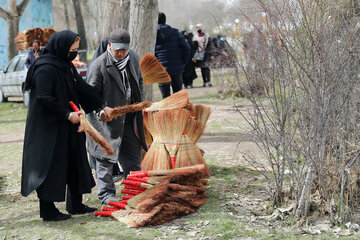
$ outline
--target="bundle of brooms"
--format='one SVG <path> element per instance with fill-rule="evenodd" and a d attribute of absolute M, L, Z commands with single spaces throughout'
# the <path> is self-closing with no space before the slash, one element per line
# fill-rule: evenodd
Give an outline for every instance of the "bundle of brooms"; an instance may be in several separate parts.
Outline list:
<path fill-rule="evenodd" d="M 33 28 L 23 31 L 19 32 L 19 33 L 14 39 L 17 45 L 17 50 L 26 51 L 27 48 L 31 47 L 34 40 L 39 40 L 40 42 L 40 46 L 45 46 L 49 40 L 52 34 L 56 32 L 53 28 L 47 27 L 49 28 Z"/>
<path fill-rule="evenodd" d="M 209 176 L 205 172 L 206 165 L 195 165 L 193 166 L 168 170 L 146 171 L 131 172 L 127 179 L 122 182 L 125 187 L 121 190 L 123 194 L 127 194 L 122 197 L 127 200 L 116 202 L 109 202 L 110 207 L 103 206 L 102 211 L 95 212 L 95 216 L 111 216 L 131 227 L 140 227 L 146 225 L 158 225 L 172 220 L 180 216 L 195 212 L 206 200 L 206 190 L 204 186 L 208 182 L 204 179 Z"/>
<path fill-rule="evenodd" d="M 188 95 L 186 90 L 182 90 L 157 103 L 153 103 L 152 106 L 144 110 L 144 124 L 151 134 L 154 141 L 151 145 L 149 150 L 145 155 L 141 166 L 143 170 L 171 169 L 199 164 L 206 164 L 200 150 L 196 144 L 203 132 L 210 114 L 210 108 L 203 105 L 192 105 L 189 101 Z M 208 175 L 208 169 L 206 166 L 205 170 Z"/>

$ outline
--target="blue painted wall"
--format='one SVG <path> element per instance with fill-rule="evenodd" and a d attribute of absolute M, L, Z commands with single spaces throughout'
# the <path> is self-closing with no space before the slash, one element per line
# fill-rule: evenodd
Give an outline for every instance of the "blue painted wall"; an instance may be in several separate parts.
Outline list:
<path fill-rule="evenodd" d="M 23 15 L 20 20 L 19 31 L 22 31 L 30 28 L 39 27 L 53 27 L 52 0 L 31 0 L 26 9 Z M 8 36 L 7 31 L 7 24 L 4 19 L 0 18 L 0 69 L 2 69 L 6 66 L 7 62 L 7 48 L 8 44 L 7 40 Z M 0 5 L 6 12 L 8 9 L 7 4 L 8 0 L 0 0 Z M 21 0 L 17 0 L 18 4 L 22 1 Z"/>

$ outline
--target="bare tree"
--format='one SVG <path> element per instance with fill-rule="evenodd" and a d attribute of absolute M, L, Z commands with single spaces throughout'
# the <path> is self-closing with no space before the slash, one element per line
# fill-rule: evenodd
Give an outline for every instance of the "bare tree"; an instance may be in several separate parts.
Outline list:
<path fill-rule="evenodd" d="M 19 25 L 20 19 L 30 1 L 31 0 L 22 0 L 20 4 L 18 6 L 16 0 L 8 0 L 8 12 L 7 12 L 2 8 L 0 6 L 0 17 L 1 17 L 7 22 L 8 28 L 8 61 L 10 61 L 17 53 L 16 45 L 14 41 L 14 38 L 18 35 L 19 29 Z"/>
<path fill-rule="evenodd" d="M 140 59 L 147 53 L 154 53 L 155 49 L 156 39 L 156 29 L 158 18 L 158 0 L 131 0 L 130 3 L 130 14 L 129 31 L 131 38 L 131 48 L 135 50 L 138 54 Z M 153 99 L 153 90 L 151 84 L 144 87 L 145 96 L 145 100 L 152 101 Z"/>
<path fill-rule="evenodd" d="M 80 59 L 83 61 L 86 61 L 86 55 L 87 47 L 86 34 L 83 16 L 80 5 L 80 1 L 78 0 L 72 0 L 72 1 L 74 8 L 76 20 L 78 34 L 79 34 L 82 41 L 80 41 L 79 49 L 84 50 L 85 50 L 85 54 L 84 59 Z"/>
<path fill-rule="evenodd" d="M 311 206 L 330 216 L 332 221 L 343 222 L 350 218 L 353 211 L 359 209 L 359 167 L 360 146 L 359 141 L 359 69 L 359 24 L 357 18 L 357 10 L 345 0 L 335 1 L 308 1 L 296 0 L 283 2 L 260 0 L 254 0 L 260 10 L 267 13 L 268 32 L 262 32 L 260 27 L 253 23 L 256 35 L 264 43 L 263 54 L 265 59 L 250 51 L 246 65 L 240 63 L 247 81 L 248 96 L 252 103 L 254 111 L 249 117 L 244 116 L 254 131 L 255 140 L 267 160 L 263 162 L 248 155 L 247 160 L 267 177 L 272 195 L 276 204 L 282 203 L 285 193 L 292 198 L 296 206 L 296 216 L 301 219 L 307 216 Z M 254 82 L 259 83 L 258 87 L 259 91 L 252 91 Z M 249 17 L 239 8 L 240 12 L 250 21 Z"/>

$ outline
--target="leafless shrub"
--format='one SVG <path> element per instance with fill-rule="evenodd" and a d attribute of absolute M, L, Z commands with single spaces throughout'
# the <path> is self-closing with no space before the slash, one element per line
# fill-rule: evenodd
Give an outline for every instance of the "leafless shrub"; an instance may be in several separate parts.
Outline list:
<path fill-rule="evenodd" d="M 356 217 L 349 213 L 359 208 L 359 157 L 360 153 L 359 136 L 359 36 L 358 9 L 348 0 L 331 1 L 305 0 L 276 1 L 272 0 L 254 0 L 258 7 L 267 13 L 267 31 L 263 31 L 259 25 L 254 24 L 253 36 L 254 40 L 250 43 L 261 43 L 262 48 L 255 48 L 247 51 L 247 61 L 238 63 L 247 79 L 246 90 L 256 112 L 249 117 L 243 116 L 255 132 L 254 138 L 267 160 L 266 164 L 252 159 L 250 163 L 259 169 L 270 170 L 273 189 L 274 203 L 279 204 L 283 202 L 285 184 L 290 186 L 287 196 L 291 196 L 296 204 L 296 217 L 301 218 L 306 217 L 310 209 L 319 211 L 330 216 L 331 220 L 341 222 Z M 246 13 L 239 9 L 242 15 L 247 17 Z"/>

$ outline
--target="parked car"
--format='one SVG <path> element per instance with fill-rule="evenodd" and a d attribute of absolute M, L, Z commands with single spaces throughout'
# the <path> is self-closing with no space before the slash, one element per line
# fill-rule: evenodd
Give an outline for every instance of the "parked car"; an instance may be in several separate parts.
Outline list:
<path fill-rule="evenodd" d="M 0 71 L 0 102 L 6 102 L 9 97 L 23 97 L 23 104 L 27 107 L 29 103 L 29 94 L 26 90 L 24 93 L 24 81 L 25 81 L 28 69 L 25 65 L 25 61 L 28 53 L 23 53 L 14 57 L 7 65 L 4 70 Z M 76 68 L 84 80 L 86 80 L 87 66 L 78 66 Z"/>

